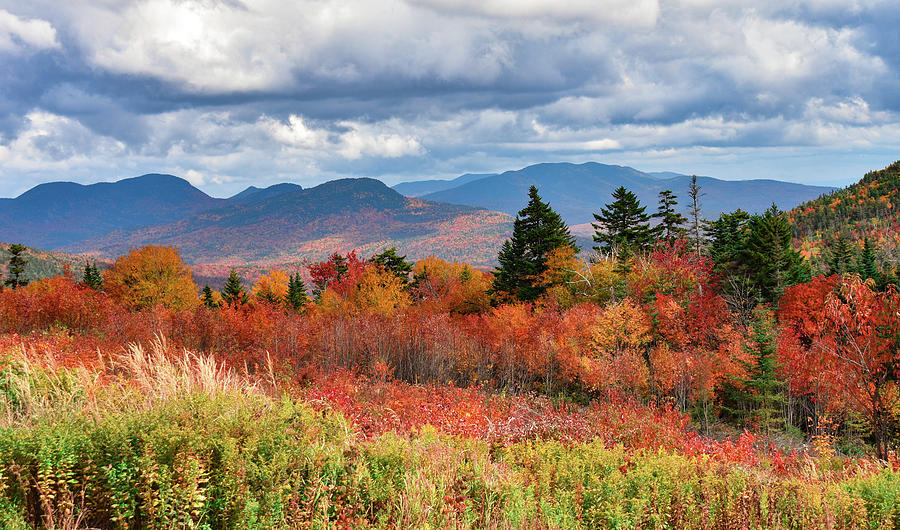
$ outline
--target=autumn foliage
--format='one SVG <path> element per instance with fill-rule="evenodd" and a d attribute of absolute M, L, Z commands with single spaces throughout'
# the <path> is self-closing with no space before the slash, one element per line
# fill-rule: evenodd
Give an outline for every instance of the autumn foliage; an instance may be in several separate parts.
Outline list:
<path fill-rule="evenodd" d="M 105 288 L 111 296 L 126 306 L 135 309 L 151 308 L 160 305 L 177 310 L 190 308 L 198 303 L 196 286 L 193 281 L 190 270 L 180 259 L 177 249 L 170 247 L 149 245 L 132 251 L 128 254 L 118 258 L 104 276 Z"/>
<path fill-rule="evenodd" d="M 900 402 L 898 383 L 900 376 L 900 296 L 892 286 L 885 292 L 877 292 L 872 281 L 863 282 L 858 276 L 848 275 L 843 277 L 818 278 L 806 285 L 800 285 L 788 290 L 782 302 L 782 319 L 785 325 L 780 351 L 784 364 L 791 368 L 787 373 L 799 388 L 812 393 L 828 407 L 838 410 L 850 409 L 868 418 L 875 434 L 877 454 L 884 458 L 888 451 L 888 440 L 892 437 L 891 416 Z"/>
<path fill-rule="evenodd" d="M 308 266 L 303 274 L 316 300 L 298 310 L 289 304 L 286 291 L 296 275 L 275 269 L 259 277 L 243 303 L 204 305 L 175 249 L 149 246 L 122 257 L 103 275 L 105 292 L 89 288 L 69 273 L 0 294 L 0 422 L 17 432 L 15 440 L 0 439 L 0 455 L 20 467 L 0 467 L 0 495 L 20 495 L 29 522 L 78 512 L 70 484 L 93 489 L 99 500 L 85 509 L 101 527 L 119 513 L 119 495 L 139 478 L 115 481 L 62 450 L 55 464 L 39 468 L 35 448 L 76 431 L 78 449 L 105 466 L 128 466 L 134 477 L 153 477 L 128 501 L 157 516 L 160 526 L 216 521 L 308 521 L 319 517 L 333 526 L 378 526 L 386 513 L 418 525 L 428 506 L 396 508 L 390 498 L 441 490 L 430 524 L 466 527 L 503 520 L 508 527 L 540 520 L 548 526 L 643 525 L 649 516 L 672 526 L 704 527 L 706 518 L 724 524 L 822 526 L 841 516 L 848 526 L 873 520 L 893 522 L 900 511 L 878 499 L 897 497 L 899 464 L 891 443 L 899 411 L 897 362 L 900 297 L 894 289 L 881 292 L 856 277 L 822 277 L 788 288 L 777 309 L 777 373 L 788 410 L 809 408 L 809 420 L 784 418 L 785 423 L 808 431 L 807 440 L 767 437 L 722 413 L 751 377 L 753 336 L 731 312 L 709 262 L 677 240 L 632 258 L 624 270 L 614 259 L 583 260 L 569 251 L 551 252 L 539 279 L 545 293 L 532 303 L 498 301 L 491 291 L 491 275 L 467 265 L 427 257 L 399 273 L 350 252 Z M 834 431 L 859 417 L 879 459 L 839 455 Z M 330 469 L 336 474 L 300 481 L 287 489 L 255 484 L 247 469 L 264 475 L 253 449 L 280 452 L 270 482 Z M 583 483 L 603 476 L 610 498 L 590 506 Z M 426 456 L 391 476 L 389 463 L 408 457 L 410 443 Z M 261 491 L 279 497 L 250 514 L 240 503 Z M 451 473 L 444 467 L 450 454 L 479 455 L 479 472 L 464 455 Z M 615 510 L 655 496 L 665 499 L 624 516 Z M 480 497 L 488 467 L 497 477 L 489 500 Z M 548 513 L 578 514 L 578 522 L 553 524 Z M 687 482 L 701 494 L 666 489 L 669 483 Z M 618 490 L 625 484 L 643 489 L 627 501 Z M 332 464 L 314 450 L 335 444 Z M 795 506 L 769 500 L 801 494 Z M 130 439 L 108 454 L 108 439 Z M 532 511 L 518 519 L 509 515 L 523 505 Z M 103 418 L 71 425 L 69 418 Z M 63 392 L 56 402 L 40 392 Z M 203 499 L 231 498 L 227 506 Z M 422 485 L 425 475 L 443 486 Z M 47 429 L 30 427 L 38 416 Z"/>

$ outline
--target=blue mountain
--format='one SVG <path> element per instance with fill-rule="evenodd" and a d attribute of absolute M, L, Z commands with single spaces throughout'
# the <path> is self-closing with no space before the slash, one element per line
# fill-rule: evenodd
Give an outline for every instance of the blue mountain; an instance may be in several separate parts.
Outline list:
<path fill-rule="evenodd" d="M 678 196 L 681 210 L 686 210 L 688 187 L 692 177 L 668 172 L 652 174 L 642 172 L 630 167 L 589 162 L 583 164 L 561 163 L 543 163 L 470 181 L 454 187 L 422 195 L 424 199 L 463 205 L 477 206 L 514 215 L 527 203 L 527 190 L 532 185 L 537 186 L 542 197 L 570 224 L 579 224 L 593 221 L 593 214 L 610 201 L 613 190 L 622 185 L 635 193 L 649 212 L 655 211 L 659 192 L 668 188 Z M 785 210 L 835 190 L 829 187 L 813 186 L 765 179 L 729 181 L 708 177 L 697 177 L 702 190 L 701 204 L 704 216 L 709 218 L 740 208 L 750 212 L 762 212 L 774 203 L 780 208 Z"/>

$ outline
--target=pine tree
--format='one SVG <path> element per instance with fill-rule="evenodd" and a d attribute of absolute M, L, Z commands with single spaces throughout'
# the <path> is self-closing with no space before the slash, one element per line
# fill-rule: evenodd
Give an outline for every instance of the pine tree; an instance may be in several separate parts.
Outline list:
<path fill-rule="evenodd" d="M 86 262 L 83 271 L 82 283 L 86 286 L 94 290 L 99 291 L 103 290 L 103 282 L 102 275 L 95 263 Z"/>
<path fill-rule="evenodd" d="M 542 201 L 535 186 L 530 187 L 528 205 L 519 212 L 515 220 L 512 237 L 503 244 L 498 256 L 499 267 L 494 273 L 493 292 L 509 295 L 521 300 L 530 301 L 537 299 L 547 287 L 535 284 L 536 278 L 546 270 L 546 260 L 549 253 L 555 249 L 567 246 L 578 251 L 574 238 L 560 216 L 546 203 Z"/>
<path fill-rule="evenodd" d="M 828 257 L 826 261 L 830 274 L 836 274 L 841 275 L 852 270 L 853 266 L 853 250 L 848 240 L 842 234 L 838 234 L 832 242 L 828 249 Z"/>
<path fill-rule="evenodd" d="M 209 285 L 205 285 L 202 291 L 201 300 L 204 305 L 208 308 L 213 309 L 219 307 L 219 303 L 216 302 L 213 292 Z"/>
<path fill-rule="evenodd" d="M 749 231 L 746 242 L 740 257 L 740 267 L 744 276 L 749 278 L 755 289 L 761 302 L 773 303 L 783 294 L 785 287 L 810 280 L 810 270 L 800 253 L 794 250 L 793 246 L 791 226 L 774 204 L 763 216 L 753 216 L 748 223 Z"/>
<path fill-rule="evenodd" d="M 621 261 L 625 261 L 633 253 L 642 251 L 652 244 L 653 235 L 649 225 L 650 215 L 645 213 L 645 207 L 640 205 L 640 202 L 635 194 L 627 190 L 624 186 L 620 186 L 612 194 L 614 201 L 602 208 L 599 215 L 595 213 L 594 217 L 597 222 L 592 224 L 595 230 L 594 241 L 601 244 L 593 248 L 598 252 L 605 250 L 617 252 Z"/>
<path fill-rule="evenodd" d="M 384 269 L 392 271 L 405 285 L 409 282 L 409 275 L 413 269 L 413 265 L 405 260 L 406 256 L 399 256 L 395 253 L 397 248 L 393 247 L 389 249 L 385 249 L 382 253 L 374 255 L 368 261 L 382 266 Z"/>
<path fill-rule="evenodd" d="M 731 389 L 732 404 L 722 407 L 728 412 L 744 420 L 754 420 L 758 427 L 768 435 L 775 429 L 780 422 L 783 383 L 777 377 L 778 366 L 773 317 L 769 310 L 757 310 L 752 324 L 750 340 L 748 344 L 748 353 L 752 355 L 752 362 L 739 361 L 747 376 L 734 378 L 735 385 Z"/>
<path fill-rule="evenodd" d="M 678 204 L 676 195 L 670 190 L 659 191 L 659 202 L 657 212 L 650 217 L 661 219 L 659 223 L 654 229 L 654 236 L 670 242 L 685 235 L 687 231 L 683 226 L 688 220 L 673 208 Z"/>
<path fill-rule="evenodd" d="M 292 274 L 289 279 L 287 296 L 286 297 L 286 304 L 295 311 L 299 311 L 311 301 L 307 294 L 306 287 L 299 273 L 297 274 Z"/>
<path fill-rule="evenodd" d="M 244 288 L 240 277 L 234 268 L 232 268 L 229 275 L 228 279 L 223 287 L 221 295 L 224 303 L 230 305 L 245 304 L 249 301 L 249 297 Z"/>
<path fill-rule="evenodd" d="M 17 244 L 13 244 L 8 247 L 7 252 L 11 254 L 7 267 L 7 278 L 4 283 L 8 286 L 13 289 L 26 286 L 29 281 L 23 277 L 28 260 L 21 255 L 26 249 L 25 245 Z"/>

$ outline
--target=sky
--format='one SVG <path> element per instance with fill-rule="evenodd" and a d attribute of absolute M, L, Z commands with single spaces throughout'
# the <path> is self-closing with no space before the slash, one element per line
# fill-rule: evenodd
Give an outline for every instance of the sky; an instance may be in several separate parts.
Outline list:
<path fill-rule="evenodd" d="M 731 179 L 772 178 L 814 184 L 845 185 L 900 158 L 900 4 L 894 0 L 759 0 L 291 0 L 0 0 L 0 197 L 14 197 L 39 183 L 58 180 L 92 183 L 158 172 L 180 175 L 213 196 L 228 196 L 248 186 L 292 181 L 307 187 L 339 177 L 372 176 L 388 183 L 518 169 L 537 162 L 591 161 Z"/>

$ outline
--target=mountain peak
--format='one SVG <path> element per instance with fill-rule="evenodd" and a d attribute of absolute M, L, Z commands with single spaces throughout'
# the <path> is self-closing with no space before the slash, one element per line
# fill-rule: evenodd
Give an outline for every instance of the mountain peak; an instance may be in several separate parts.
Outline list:
<path fill-rule="evenodd" d="M 228 200 L 235 202 L 254 202 L 277 196 L 283 194 L 303 190 L 302 186 L 292 183 L 279 183 L 263 188 L 251 185 L 242 191 L 228 198 Z"/>

